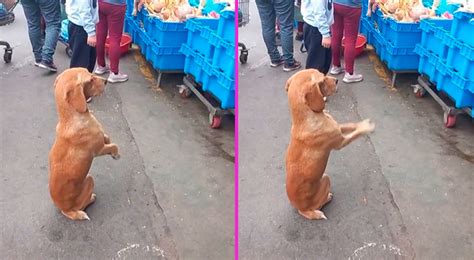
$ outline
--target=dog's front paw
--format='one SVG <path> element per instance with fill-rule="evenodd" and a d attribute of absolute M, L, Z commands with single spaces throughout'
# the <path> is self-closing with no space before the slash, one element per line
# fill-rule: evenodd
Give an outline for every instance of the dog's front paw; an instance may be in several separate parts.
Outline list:
<path fill-rule="evenodd" d="M 120 157 L 120 154 L 116 153 L 118 154 L 113 154 L 111 155 L 113 159 L 117 160 L 120 159 L 121 155 Z"/>
<path fill-rule="evenodd" d="M 363 132 L 364 133 L 372 133 L 375 129 L 375 125 L 374 123 L 369 120 L 371 119 L 366 119 L 359 123 L 358 122 L 358 127 L 359 131 Z"/>

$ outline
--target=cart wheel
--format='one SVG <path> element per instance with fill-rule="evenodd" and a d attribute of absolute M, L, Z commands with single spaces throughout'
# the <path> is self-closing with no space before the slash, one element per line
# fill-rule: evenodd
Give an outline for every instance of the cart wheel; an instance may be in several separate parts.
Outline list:
<path fill-rule="evenodd" d="M 69 46 L 65 48 L 67 49 L 65 50 L 67 55 L 71 58 L 73 54 L 72 50 Z"/>
<path fill-rule="evenodd" d="M 421 98 L 424 97 L 425 93 L 426 95 L 426 90 L 422 87 L 418 87 L 413 91 L 415 91 L 415 95 L 417 98 Z"/>
<path fill-rule="evenodd" d="M 211 113 L 209 116 L 209 121 L 211 128 L 216 129 L 220 127 L 221 123 L 221 118 L 220 116 L 214 115 Z"/>
<path fill-rule="evenodd" d="M 12 51 L 10 50 L 5 50 L 4 57 L 5 64 L 6 63 L 10 63 L 12 59 Z"/>
<path fill-rule="evenodd" d="M 242 51 L 239 57 L 240 63 L 242 64 L 246 64 L 248 59 L 248 51 Z"/>
<path fill-rule="evenodd" d="M 456 115 L 452 114 L 451 111 L 449 111 L 444 113 L 444 124 L 446 128 L 451 128 L 455 126 L 456 122 Z"/>
<path fill-rule="evenodd" d="M 192 92 L 189 88 L 185 87 L 181 87 L 183 88 L 179 88 L 179 93 L 182 98 L 187 98 L 191 96 Z"/>

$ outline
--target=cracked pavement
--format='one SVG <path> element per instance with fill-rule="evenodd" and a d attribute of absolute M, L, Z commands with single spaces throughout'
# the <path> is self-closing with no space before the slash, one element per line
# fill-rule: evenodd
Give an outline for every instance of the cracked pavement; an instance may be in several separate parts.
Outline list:
<path fill-rule="evenodd" d="M 232 259 L 234 251 L 234 131 L 233 116 L 223 119 L 223 129 L 213 130 L 208 127 L 208 111 L 195 97 L 181 99 L 175 84 L 181 84 L 182 75 L 165 75 L 159 89 L 150 80 L 154 76 L 136 50 L 121 58 L 121 70 L 130 75 L 130 81 L 122 84 L 108 84 L 103 95 L 94 99 L 89 107 L 114 142 L 118 144 L 122 157 L 117 162 L 108 156 L 95 158 L 90 172 L 94 178 L 97 201 L 86 210 L 91 218 L 91 222 L 72 222 L 63 217 L 53 204 L 49 196 L 47 158 L 54 139 L 57 118 L 52 86 L 57 74 L 48 74 L 33 66 L 33 58 L 27 34 L 26 22 L 20 5 L 15 10 L 18 19 L 12 24 L 0 28 L 0 39 L 9 41 L 14 47 L 12 64 L 0 63 L 0 120 L 1 172 L 0 203 L 2 221 L 0 249 L 0 259 L 48 259 L 52 258 L 85 259 L 158 259 Z M 62 44 L 58 43 L 55 60 L 60 70 L 67 68 L 69 60 L 66 55 Z"/>
<path fill-rule="evenodd" d="M 445 129 L 442 121 L 443 111 L 430 96 L 420 99 L 415 98 L 410 85 L 416 83 L 416 75 L 400 75 L 396 89 L 390 89 L 376 71 L 381 71 L 379 66 L 371 62 L 373 55 L 367 52 L 356 60 L 356 69 L 364 75 L 364 82 L 348 85 L 340 80 L 338 93 L 328 99 L 326 109 L 339 122 L 355 122 L 370 117 L 376 124 L 375 132 L 368 137 L 361 138 L 340 151 L 332 151 L 326 172 L 331 178 L 334 199 L 322 209 L 328 217 L 328 221 L 309 221 L 303 218 L 291 207 L 286 196 L 284 159 L 289 139 L 291 123 L 284 84 L 292 73 L 281 72 L 281 68 L 271 68 L 261 34 L 259 17 L 255 4 L 250 4 L 251 22 L 239 30 L 239 41 L 250 47 L 248 64 L 239 66 L 239 246 L 241 259 L 468 259 L 474 252 L 473 242 L 474 224 L 472 217 L 474 210 L 473 206 L 474 122 L 469 116 L 459 116 L 455 129 Z M 295 42 L 295 57 L 304 63 L 305 55 L 299 52 L 300 42 Z"/>

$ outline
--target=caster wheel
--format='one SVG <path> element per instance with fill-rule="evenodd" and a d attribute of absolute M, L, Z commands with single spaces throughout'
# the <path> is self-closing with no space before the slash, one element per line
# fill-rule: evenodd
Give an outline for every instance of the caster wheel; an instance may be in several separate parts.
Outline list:
<path fill-rule="evenodd" d="M 4 62 L 6 63 L 10 63 L 12 59 L 12 50 L 5 50 L 4 57 Z"/>
<path fill-rule="evenodd" d="M 446 128 L 453 128 L 455 126 L 456 122 L 456 116 L 449 112 L 445 112 L 444 115 L 444 124 Z"/>
<path fill-rule="evenodd" d="M 216 129 L 220 127 L 221 123 L 221 117 L 219 116 L 210 114 L 209 117 L 209 121 L 211 128 Z"/>
<path fill-rule="evenodd" d="M 246 64 L 248 59 L 248 52 L 246 51 L 242 51 L 239 57 L 240 63 L 242 64 Z"/>
<path fill-rule="evenodd" d="M 424 97 L 425 93 L 426 95 L 426 90 L 421 87 L 419 87 L 415 89 L 415 95 L 417 98 L 421 98 Z"/>
<path fill-rule="evenodd" d="M 65 48 L 67 49 L 65 50 L 67 55 L 71 58 L 73 54 L 72 50 L 69 46 Z"/>
<path fill-rule="evenodd" d="M 187 98 L 191 96 L 192 92 L 189 88 L 180 88 L 179 91 L 180 96 L 183 98 Z"/>

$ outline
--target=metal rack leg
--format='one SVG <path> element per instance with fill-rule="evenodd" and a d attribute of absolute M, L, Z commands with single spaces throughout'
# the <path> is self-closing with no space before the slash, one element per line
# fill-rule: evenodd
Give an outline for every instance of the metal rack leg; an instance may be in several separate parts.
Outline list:
<path fill-rule="evenodd" d="M 395 88 L 395 84 L 397 75 L 397 72 L 393 72 L 391 86 L 393 88 Z"/>
<path fill-rule="evenodd" d="M 160 71 L 158 71 L 158 75 L 156 84 L 157 84 L 158 87 L 160 87 L 162 77 L 163 73 Z"/>

